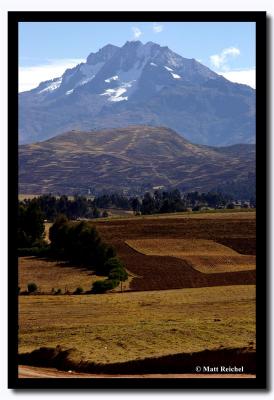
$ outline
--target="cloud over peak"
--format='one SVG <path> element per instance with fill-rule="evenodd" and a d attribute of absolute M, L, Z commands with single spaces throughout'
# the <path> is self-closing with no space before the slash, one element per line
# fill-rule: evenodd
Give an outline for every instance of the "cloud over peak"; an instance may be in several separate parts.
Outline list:
<path fill-rule="evenodd" d="M 211 63 L 214 67 L 224 69 L 222 70 L 226 70 L 227 68 L 227 62 L 228 62 L 230 58 L 232 58 L 236 57 L 240 55 L 240 51 L 238 48 L 234 47 L 230 47 L 222 50 L 220 54 L 211 55 L 210 58 Z"/>
<path fill-rule="evenodd" d="M 136 39 L 136 40 L 142 35 L 142 31 L 137 27 L 133 27 L 131 28 L 133 33 L 134 39 Z"/>
<path fill-rule="evenodd" d="M 163 31 L 163 25 L 159 25 L 158 23 L 153 23 L 153 29 L 154 33 L 159 33 Z"/>

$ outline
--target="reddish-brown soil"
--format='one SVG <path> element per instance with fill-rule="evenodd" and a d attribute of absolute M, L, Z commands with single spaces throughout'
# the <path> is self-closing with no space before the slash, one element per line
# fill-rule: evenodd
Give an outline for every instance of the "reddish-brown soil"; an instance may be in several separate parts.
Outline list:
<path fill-rule="evenodd" d="M 232 214 L 231 219 L 206 219 L 203 215 L 202 219 L 162 218 L 106 221 L 96 223 L 96 227 L 104 240 L 116 247 L 118 256 L 123 260 L 127 269 L 135 275 L 130 285 L 131 290 L 152 290 L 196 287 L 239 284 L 254 284 L 256 280 L 256 270 L 232 272 L 205 274 L 193 269 L 189 263 L 174 257 L 162 256 L 147 256 L 136 251 L 129 247 L 124 241 L 129 240 L 151 238 L 170 238 L 210 239 L 230 247 L 242 254 L 255 254 L 255 218 L 243 220 Z"/>

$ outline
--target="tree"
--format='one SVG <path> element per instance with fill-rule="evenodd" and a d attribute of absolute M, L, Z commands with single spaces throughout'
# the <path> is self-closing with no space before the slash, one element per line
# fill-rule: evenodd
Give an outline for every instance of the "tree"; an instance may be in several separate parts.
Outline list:
<path fill-rule="evenodd" d="M 122 292 L 122 282 L 128 279 L 128 274 L 126 270 L 125 269 L 124 265 L 121 261 L 121 260 L 116 257 L 114 257 L 107 260 L 107 261 L 104 265 L 104 270 L 107 275 L 108 273 L 108 279 L 119 282 L 121 283 L 121 290 Z"/>
<path fill-rule="evenodd" d="M 105 275 L 109 275 L 110 272 L 114 269 L 124 269 L 124 265 L 117 257 L 113 257 L 111 258 L 110 258 L 104 263 L 102 271 Z"/>
<path fill-rule="evenodd" d="M 41 243 L 43 239 L 44 235 L 44 217 L 42 212 L 40 208 L 36 202 L 32 202 L 27 205 L 20 205 L 18 209 L 18 247 L 29 247 L 34 246 Z"/>
<path fill-rule="evenodd" d="M 51 242 L 51 248 L 54 254 L 58 257 L 77 264 L 82 264 L 94 267 L 100 274 L 106 261 L 115 256 L 115 251 L 113 247 L 103 242 L 96 228 L 85 221 L 69 223 L 65 216 L 59 216 L 51 228 L 49 234 Z"/>
<path fill-rule="evenodd" d="M 82 294 L 84 290 L 83 289 L 82 287 L 77 287 L 75 291 L 74 290 L 74 294 L 78 294 L 76 295 Z"/>
<path fill-rule="evenodd" d="M 139 212 L 141 207 L 141 204 L 138 198 L 132 198 L 131 201 L 131 205 L 132 209 L 134 212 L 135 213 Z"/>
<path fill-rule="evenodd" d="M 49 238 L 51 243 L 51 247 L 54 252 L 55 253 L 64 254 L 66 245 L 66 241 L 68 228 L 68 221 L 67 217 L 63 214 L 59 214 L 61 215 L 58 215 L 53 225 L 50 227 L 49 232 Z"/>
<path fill-rule="evenodd" d="M 119 281 L 108 279 L 105 280 L 95 281 L 92 286 L 92 292 L 97 294 L 101 293 L 105 293 L 105 292 L 114 288 L 118 286 L 119 282 Z"/>
<path fill-rule="evenodd" d="M 36 284 L 34 283 L 29 283 L 27 286 L 29 294 L 30 293 L 32 293 L 36 292 L 38 288 Z"/>
<path fill-rule="evenodd" d="M 152 214 L 156 211 L 155 206 L 155 201 L 154 199 L 148 191 L 147 194 L 146 192 L 142 201 L 141 210 L 142 214 Z"/>

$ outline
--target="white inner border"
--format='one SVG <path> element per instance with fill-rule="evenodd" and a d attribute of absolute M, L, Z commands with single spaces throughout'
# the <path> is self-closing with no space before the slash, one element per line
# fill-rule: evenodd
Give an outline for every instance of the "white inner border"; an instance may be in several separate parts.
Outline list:
<path fill-rule="evenodd" d="M 38 2 L 34 0 L 1 0 L 0 25 L 0 57 L 1 61 L 0 68 L 1 89 L 0 94 L 1 107 L 0 122 L 1 126 L 0 145 L 1 152 L 0 161 L 0 184 L 3 192 L 0 197 L 1 217 L 1 259 L 0 318 L 2 325 L 0 332 L 1 353 L 0 372 L 0 399 L 9 399 L 14 397 L 52 399 L 56 397 L 63 399 L 85 397 L 95 399 L 101 399 L 110 396 L 118 400 L 130 397 L 145 399 L 153 399 L 173 397 L 188 399 L 189 398 L 218 398 L 223 397 L 237 399 L 249 399 L 254 396 L 259 397 L 269 397 L 273 387 L 274 378 L 273 359 L 273 344 L 271 356 L 271 369 L 269 379 L 271 387 L 270 392 L 263 392 L 227 391 L 221 393 L 217 391 L 161 391 L 142 392 L 114 391 L 105 392 L 69 391 L 65 393 L 61 391 L 44 391 L 31 393 L 30 391 L 17 393 L 7 388 L 7 257 L 7 124 L 7 11 L 86 11 L 125 11 L 158 11 L 162 10 L 169 11 L 267 11 L 268 17 L 273 18 L 274 12 L 274 0 L 206 0 L 194 0 L 190 1 L 174 0 L 140 0 L 136 2 L 130 2 L 126 0 L 103 0 L 98 2 L 87 0 L 77 0 L 77 2 L 69 0 L 42 0 Z M 273 60 L 273 21 L 271 23 L 269 40 L 271 44 L 272 54 L 269 54 L 270 62 L 268 68 L 272 72 Z M 271 184 L 269 204 L 273 204 L 274 197 L 273 186 Z M 271 302 L 273 308 L 273 292 L 273 272 L 271 276 L 272 290 L 270 290 Z M 272 77 L 271 84 L 270 104 L 272 104 L 273 88 L 274 83 Z M 270 119 L 270 135 L 272 132 L 272 123 L 271 106 L 269 106 Z M 273 337 L 273 318 L 272 318 L 269 338 Z M 274 249 L 274 238 L 271 234 L 270 248 Z M 271 166 L 271 179 L 273 176 L 273 160 Z M 270 217 L 271 221 L 271 227 L 273 227 L 273 213 Z M 269 264 L 273 266 L 273 253 Z M 271 145 L 271 152 L 273 155 L 273 139 Z"/>

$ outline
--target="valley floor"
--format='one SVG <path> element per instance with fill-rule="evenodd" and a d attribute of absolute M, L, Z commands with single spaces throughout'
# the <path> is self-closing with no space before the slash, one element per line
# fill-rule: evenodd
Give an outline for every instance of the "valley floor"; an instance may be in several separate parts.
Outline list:
<path fill-rule="evenodd" d="M 130 368 L 141 376 L 143 364 L 147 369 L 146 373 L 153 373 L 155 368 L 175 368 L 174 373 L 195 373 L 194 369 L 199 355 L 207 361 L 213 359 L 220 365 L 226 362 L 228 356 L 244 365 L 243 373 L 254 373 L 256 344 L 255 299 L 256 290 L 255 283 L 255 213 L 232 213 L 225 218 L 207 217 L 191 219 L 177 217 L 116 220 L 96 222 L 96 226 L 104 241 L 115 246 L 118 254 L 132 275 L 126 291 L 99 295 L 41 295 L 19 296 L 19 353 L 26 356 L 30 365 L 50 366 L 49 361 L 53 354 L 66 357 L 65 370 L 81 371 L 89 367 L 89 373 L 96 373 L 99 367 L 101 373 L 113 373 Z M 30 279 L 48 291 L 53 287 L 70 286 L 71 290 L 80 284 L 88 291 L 95 276 L 84 270 L 55 264 L 49 261 L 23 258 L 20 262 L 20 277 L 23 287 Z M 207 257 L 212 257 L 211 251 L 222 250 L 222 268 L 226 268 L 224 257 L 250 257 L 251 270 L 238 270 L 243 265 L 239 262 L 234 272 L 229 267 L 228 272 L 211 270 L 207 273 L 196 270 L 184 257 L 178 245 L 189 244 L 192 239 L 201 246 L 187 246 L 191 252 L 207 251 Z M 130 247 L 125 241 L 130 241 L 139 246 L 138 251 Z M 185 371 L 182 365 L 188 359 Z M 23 374 L 32 374 L 23 369 Z M 159 255 L 149 255 L 151 251 Z M 32 351 L 38 351 L 34 357 Z"/>

